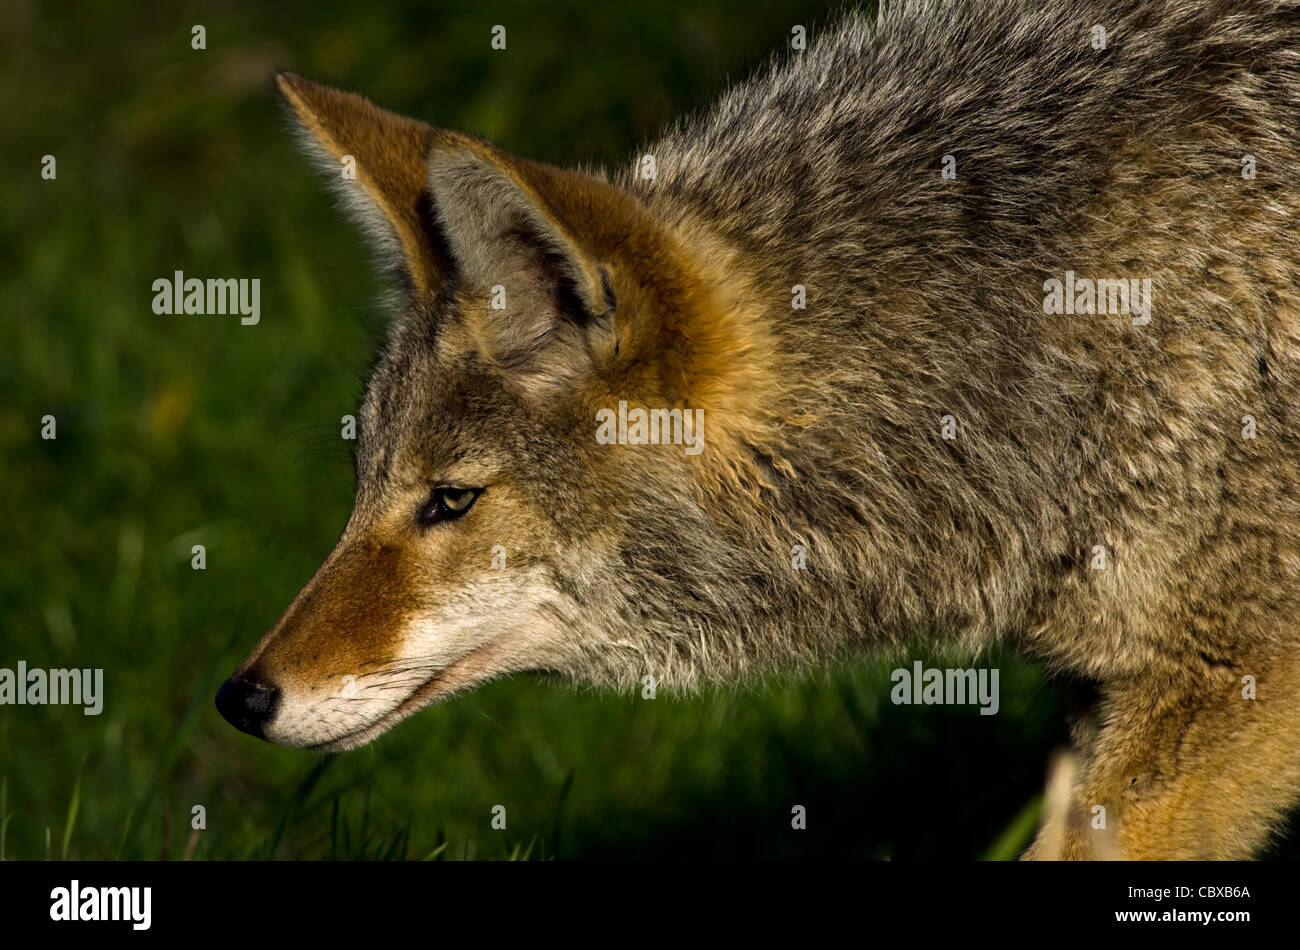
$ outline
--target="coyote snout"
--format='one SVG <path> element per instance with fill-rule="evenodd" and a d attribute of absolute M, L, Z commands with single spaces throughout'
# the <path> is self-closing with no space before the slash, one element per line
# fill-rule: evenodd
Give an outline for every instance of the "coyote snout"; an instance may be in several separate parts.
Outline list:
<path fill-rule="evenodd" d="M 432 663 L 406 662 L 405 646 L 415 606 L 406 582 L 410 575 L 409 556 L 399 544 L 345 537 L 242 667 L 224 684 L 217 698 L 218 708 L 231 723 L 245 732 L 282 744 L 314 747 L 347 744 L 348 737 L 388 718 L 433 675 Z"/>
<path fill-rule="evenodd" d="M 486 558 L 476 567 L 463 550 L 476 528 L 485 529 L 491 520 L 469 511 L 472 501 L 461 512 L 456 542 L 444 536 L 420 537 L 417 526 L 404 538 L 394 531 L 385 536 L 349 529 L 320 569 L 216 697 L 219 710 L 238 729 L 278 744 L 335 751 L 362 745 L 433 700 L 515 669 L 501 646 L 543 625 L 530 615 L 541 599 L 529 600 L 514 577 L 508 586 Z M 421 513 L 422 507 L 412 499 L 409 509 Z M 515 658 L 527 652 L 516 643 Z"/>

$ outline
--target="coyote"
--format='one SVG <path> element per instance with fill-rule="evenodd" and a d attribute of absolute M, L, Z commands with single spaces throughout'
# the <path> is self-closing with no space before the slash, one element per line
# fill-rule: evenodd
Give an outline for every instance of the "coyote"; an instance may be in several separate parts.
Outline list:
<path fill-rule="evenodd" d="M 1292 234 L 1300 202 L 1300 4 L 1292 0 L 1068 0 L 892 3 L 878 18 L 849 14 L 640 151 L 617 174 L 559 168 L 513 156 L 480 139 L 389 113 L 360 98 L 281 72 L 275 81 L 308 144 L 384 254 L 397 282 L 397 315 L 358 414 L 356 503 L 335 549 L 216 698 L 236 727 L 275 743 L 335 752 L 367 743 L 426 705 L 509 673 L 528 671 L 623 690 L 647 677 L 681 690 L 918 644 L 970 651 L 1008 646 L 1090 689 L 1096 699 L 1075 724 L 1066 805 L 1050 813 L 1027 857 L 1242 858 L 1260 853 L 1300 797 L 1300 245 Z M 701 420 L 694 454 L 676 436 L 685 419 Z"/>

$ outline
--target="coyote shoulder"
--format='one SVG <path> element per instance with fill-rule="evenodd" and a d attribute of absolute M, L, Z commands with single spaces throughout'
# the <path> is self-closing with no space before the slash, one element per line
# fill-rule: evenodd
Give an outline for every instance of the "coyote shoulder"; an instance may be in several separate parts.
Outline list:
<path fill-rule="evenodd" d="M 851 15 L 642 149 L 614 176 L 542 165 L 286 73 L 276 80 L 309 145 L 390 259 L 402 287 L 400 309 L 359 411 L 356 505 L 335 549 L 217 697 L 220 709 L 237 727 L 280 744 L 338 751 L 368 742 L 425 705 L 511 672 L 536 671 L 624 689 L 647 675 L 679 689 L 829 662 L 850 653 L 925 642 L 969 649 L 1007 646 L 1095 687 L 1096 705 L 1078 720 L 1063 808 L 1051 810 L 1031 857 L 1241 858 L 1259 853 L 1300 795 L 1300 257 L 1294 226 L 1300 203 L 1300 5 L 1290 0 L 1064 0 L 1053 2 L 892 3 L 877 21 Z M 699 418 L 699 452 L 634 426 Z"/>

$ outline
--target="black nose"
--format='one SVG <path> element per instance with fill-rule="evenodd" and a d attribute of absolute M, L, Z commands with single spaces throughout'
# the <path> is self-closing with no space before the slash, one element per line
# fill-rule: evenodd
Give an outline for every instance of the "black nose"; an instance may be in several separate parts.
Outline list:
<path fill-rule="evenodd" d="M 216 706 L 223 717 L 237 729 L 260 738 L 265 738 L 263 726 L 274 714 L 279 698 L 279 690 L 273 687 L 266 687 L 240 678 L 232 677 L 222 684 L 216 695 Z"/>

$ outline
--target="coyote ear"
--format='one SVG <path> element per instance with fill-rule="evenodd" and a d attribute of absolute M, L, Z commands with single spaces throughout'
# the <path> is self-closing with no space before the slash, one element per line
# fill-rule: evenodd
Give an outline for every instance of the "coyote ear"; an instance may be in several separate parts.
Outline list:
<path fill-rule="evenodd" d="M 556 189 L 585 187 L 574 173 L 511 157 L 464 135 L 439 135 L 428 161 L 428 182 L 457 272 L 472 287 L 489 295 L 489 325 L 482 327 L 495 362 L 518 366 L 566 327 L 588 328 L 614 311 L 613 291 L 603 270 L 580 248 L 545 197 Z"/>
<path fill-rule="evenodd" d="M 276 77 L 277 88 L 297 119 L 305 143 L 334 182 L 345 201 L 387 257 L 389 266 L 406 278 L 421 295 L 436 290 L 443 269 L 442 244 L 432 218 L 426 178 L 426 158 L 437 130 L 433 126 L 380 109 L 364 98 L 313 83 L 293 73 L 281 72 Z"/>

